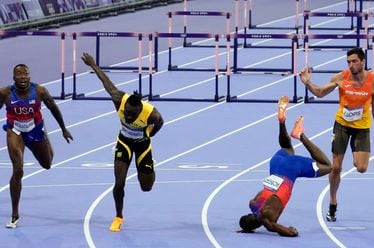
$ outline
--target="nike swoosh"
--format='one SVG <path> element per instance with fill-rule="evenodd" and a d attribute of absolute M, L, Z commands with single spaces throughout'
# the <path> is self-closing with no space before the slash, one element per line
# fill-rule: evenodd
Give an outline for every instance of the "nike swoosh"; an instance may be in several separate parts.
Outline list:
<path fill-rule="evenodd" d="M 12 101 L 9 103 L 14 104 L 20 101 L 21 100 L 15 100 L 17 101 Z"/>

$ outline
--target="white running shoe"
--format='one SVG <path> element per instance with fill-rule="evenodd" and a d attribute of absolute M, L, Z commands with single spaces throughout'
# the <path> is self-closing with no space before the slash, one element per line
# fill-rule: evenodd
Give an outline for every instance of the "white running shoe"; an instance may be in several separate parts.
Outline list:
<path fill-rule="evenodd" d="M 11 217 L 10 220 L 6 225 L 7 228 L 14 228 L 12 229 L 16 228 L 19 221 L 19 217 Z"/>

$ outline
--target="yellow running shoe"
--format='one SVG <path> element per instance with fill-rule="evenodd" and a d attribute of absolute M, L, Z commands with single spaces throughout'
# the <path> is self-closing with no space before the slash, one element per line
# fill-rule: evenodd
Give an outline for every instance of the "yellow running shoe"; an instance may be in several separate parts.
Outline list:
<path fill-rule="evenodd" d="M 296 139 L 300 139 L 300 135 L 305 132 L 303 125 L 303 116 L 299 116 L 296 121 L 294 125 L 294 127 L 291 133 L 291 136 Z"/>
<path fill-rule="evenodd" d="M 289 100 L 288 96 L 283 96 L 279 99 L 278 104 L 278 119 L 280 123 L 284 123 L 286 118 L 286 108 L 289 102 Z"/>
<path fill-rule="evenodd" d="M 121 229 L 122 224 L 124 220 L 123 218 L 115 217 L 113 220 L 113 221 L 109 229 L 111 230 L 109 231 L 115 232 L 119 232 Z"/>

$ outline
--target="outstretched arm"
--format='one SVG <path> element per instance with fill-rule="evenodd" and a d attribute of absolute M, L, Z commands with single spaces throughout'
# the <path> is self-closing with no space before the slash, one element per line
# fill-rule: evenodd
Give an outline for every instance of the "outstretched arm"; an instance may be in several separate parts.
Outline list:
<path fill-rule="evenodd" d="M 73 139 L 73 138 L 69 131 L 66 129 L 64 121 L 61 113 L 53 98 L 51 96 L 47 89 L 39 85 L 38 88 L 38 95 L 39 93 L 41 99 L 48 109 L 49 109 L 59 125 L 62 131 L 64 137 L 69 144 L 71 139 L 72 141 Z"/>
<path fill-rule="evenodd" d="M 308 89 L 310 91 L 316 96 L 320 98 L 321 98 L 327 95 L 332 92 L 335 88 L 339 86 L 339 85 L 343 79 L 343 74 L 342 72 L 335 75 L 332 78 L 328 83 L 320 87 L 311 82 L 311 72 L 309 68 L 304 68 L 300 73 L 300 78 L 302 82 Z"/>
<path fill-rule="evenodd" d="M 87 53 L 83 53 L 82 58 L 85 64 L 89 66 L 93 69 L 97 76 L 101 81 L 105 89 L 111 97 L 116 106 L 121 102 L 122 97 L 124 94 L 124 92 L 117 89 L 116 87 L 109 78 L 101 69 L 96 63 L 92 56 L 91 55 Z"/>
<path fill-rule="evenodd" d="M 290 227 L 286 227 L 282 225 L 277 223 L 277 221 L 282 213 L 283 209 L 281 201 L 277 196 L 273 195 L 273 196 L 269 197 L 261 211 L 261 220 L 266 229 L 271 232 L 277 232 L 279 235 L 289 237 L 294 237 L 298 236 L 298 232 L 297 229 L 291 226 Z"/>

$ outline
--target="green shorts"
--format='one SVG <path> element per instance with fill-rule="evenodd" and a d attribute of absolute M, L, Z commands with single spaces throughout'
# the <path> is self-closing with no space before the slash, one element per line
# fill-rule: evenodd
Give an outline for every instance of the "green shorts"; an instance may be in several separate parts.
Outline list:
<path fill-rule="evenodd" d="M 349 141 L 351 148 L 352 152 L 356 152 L 360 151 L 365 152 L 370 152 L 370 129 L 360 129 L 343 126 L 335 121 L 333 130 L 332 147 L 332 153 L 337 154 L 345 154 Z"/>

